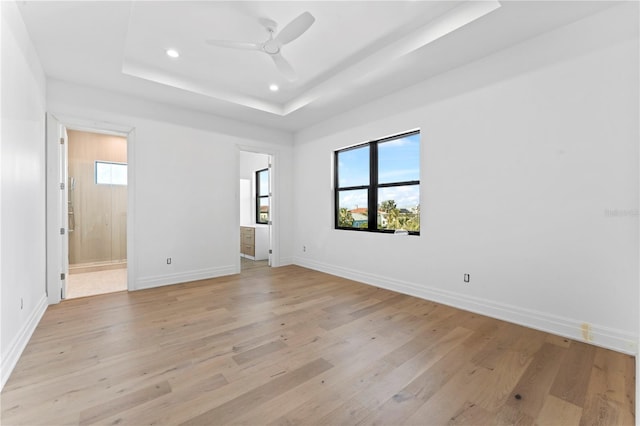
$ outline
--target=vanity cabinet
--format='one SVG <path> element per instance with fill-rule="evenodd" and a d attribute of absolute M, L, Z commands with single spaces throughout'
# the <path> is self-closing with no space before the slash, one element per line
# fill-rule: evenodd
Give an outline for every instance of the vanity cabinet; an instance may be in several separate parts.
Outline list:
<path fill-rule="evenodd" d="M 264 226 L 240 226 L 240 248 L 241 256 L 255 260 L 264 260 L 268 259 L 268 227 Z"/>

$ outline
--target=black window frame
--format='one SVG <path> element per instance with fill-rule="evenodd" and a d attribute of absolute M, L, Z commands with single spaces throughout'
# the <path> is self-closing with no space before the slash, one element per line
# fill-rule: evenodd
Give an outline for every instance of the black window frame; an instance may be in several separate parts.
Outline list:
<path fill-rule="evenodd" d="M 379 188 L 402 186 L 420 185 L 420 180 L 404 181 L 385 183 L 378 183 L 378 144 L 418 134 L 420 135 L 420 129 L 417 129 L 399 134 L 363 143 L 334 151 L 334 229 L 367 232 L 386 233 L 393 234 L 396 230 L 388 229 L 379 229 L 377 221 L 379 200 L 378 199 L 378 192 Z M 338 154 L 356 149 L 362 148 L 367 146 L 369 147 L 369 183 L 366 185 L 362 185 L 339 187 Z M 366 228 L 346 227 L 339 226 L 339 200 L 340 192 L 352 190 L 367 190 L 367 208 L 368 220 Z M 408 231 L 408 235 L 420 235 L 420 231 Z"/>
<path fill-rule="evenodd" d="M 261 208 L 260 201 L 264 198 L 269 199 L 269 190 L 267 187 L 267 195 L 260 195 L 260 173 L 267 172 L 267 177 L 269 172 L 269 168 L 266 168 L 255 171 L 255 179 L 256 185 L 255 183 L 256 197 L 256 215 L 255 219 L 257 224 L 266 224 L 270 223 L 268 218 L 267 221 L 262 221 L 260 217 L 260 206 Z M 270 219 L 270 202 L 269 205 L 269 212 L 268 216 Z"/>

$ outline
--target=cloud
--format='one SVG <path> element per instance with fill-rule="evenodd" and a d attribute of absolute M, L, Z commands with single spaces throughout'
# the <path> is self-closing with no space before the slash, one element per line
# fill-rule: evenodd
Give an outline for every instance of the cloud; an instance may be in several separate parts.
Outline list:
<path fill-rule="evenodd" d="M 387 200 L 394 200 L 398 208 L 407 208 L 407 209 L 415 207 L 420 204 L 420 196 L 419 185 L 414 185 L 410 186 L 380 188 L 378 195 L 378 202 L 381 203 Z"/>
<path fill-rule="evenodd" d="M 351 209 L 358 207 L 367 207 L 368 198 L 366 190 L 357 190 L 351 191 L 341 192 L 339 196 L 339 206 L 344 208 Z"/>
<path fill-rule="evenodd" d="M 382 182 L 395 182 L 413 180 L 419 180 L 419 169 L 415 168 L 409 168 L 405 169 L 397 169 L 390 171 L 386 171 L 379 173 L 379 180 Z"/>

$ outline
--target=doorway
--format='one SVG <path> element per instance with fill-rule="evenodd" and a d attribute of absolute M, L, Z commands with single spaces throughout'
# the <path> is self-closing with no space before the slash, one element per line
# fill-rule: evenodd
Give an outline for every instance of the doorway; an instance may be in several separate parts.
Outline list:
<path fill-rule="evenodd" d="M 272 240 L 272 167 L 271 155 L 263 153 L 244 151 L 240 151 L 239 161 L 240 179 L 239 184 L 240 204 L 239 208 L 240 218 L 240 267 L 243 271 L 271 266 Z"/>
<path fill-rule="evenodd" d="M 69 272 L 66 281 L 65 299 L 68 299 L 127 290 L 127 138 L 119 135 L 96 133 L 88 131 L 67 129 L 68 150 L 67 185 L 68 250 Z"/>

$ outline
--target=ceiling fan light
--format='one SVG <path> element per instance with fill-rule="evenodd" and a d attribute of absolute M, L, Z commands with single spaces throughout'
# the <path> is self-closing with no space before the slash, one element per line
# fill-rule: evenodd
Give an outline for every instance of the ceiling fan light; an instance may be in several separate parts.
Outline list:
<path fill-rule="evenodd" d="M 166 52 L 167 56 L 171 57 L 169 58 L 174 58 L 174 59 L 179 57 L 180 55 L 178 51 L 174 49 L 167 49 Z"/>

